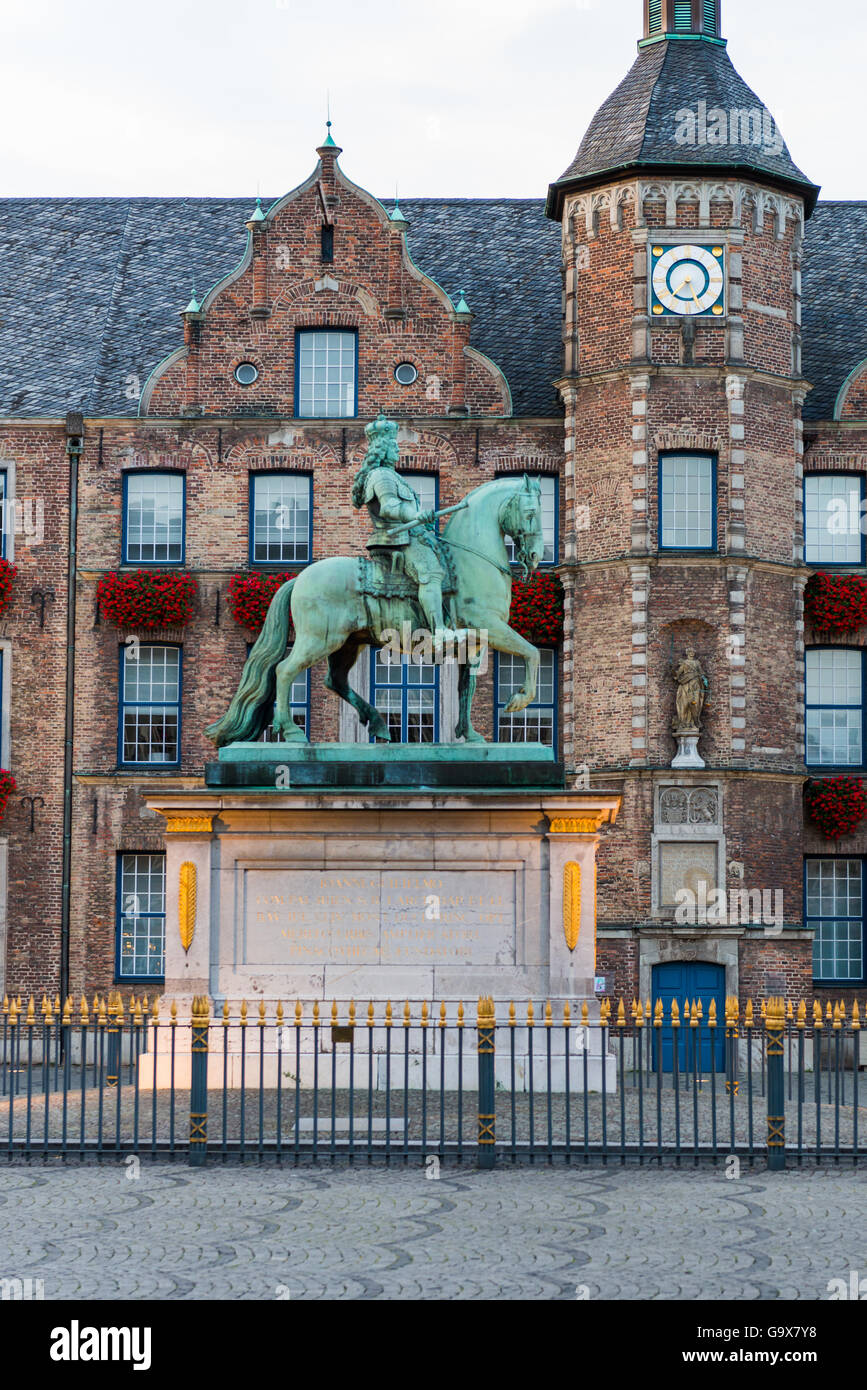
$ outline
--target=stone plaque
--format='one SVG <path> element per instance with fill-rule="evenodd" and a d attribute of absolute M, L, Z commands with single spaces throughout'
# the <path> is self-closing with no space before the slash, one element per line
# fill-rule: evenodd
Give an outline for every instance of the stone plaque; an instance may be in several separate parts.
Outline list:
<path fill-rule="evenodd" d="M 663 908 L 673 908 L 677 906 L 677 891 L 686 888 L 698 896 L 701 882 L 705 882 L 707 894 L 716 889 L 718 881 L 717 872 L 718 847 L 716 843 L 683 842 L 679 843 L 662 843 L 658 846 L 659 854 L 659 906 Z"/>
<path fill-rule="evenodd" d="M 516 958 L 516 887 L 514 870 L 319 870 L 250 868 L 241 871 L 239 886 L 242 900 L 235 963 L 254 967 L 337 963 L 343 965 L 512 965 Z"/>

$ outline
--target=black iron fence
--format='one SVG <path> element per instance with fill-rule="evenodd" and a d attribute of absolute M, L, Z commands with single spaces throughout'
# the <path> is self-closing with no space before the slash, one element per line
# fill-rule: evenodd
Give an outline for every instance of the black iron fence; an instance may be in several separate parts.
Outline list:
<path fill-rule="evenodd" d="M 860 1130 L 861 1015 L 858 1006 L 792 1004 L 775 998 L 742 1008 L 728 999 L 722 1019 L 711 1005 L 602 1001 L 594 1019 L 587 1004 L 497 1004 L 484 997 L 468 1016 L 462 1004 L 375 1006 L 305 1004 L 229 1008 L 212 1017 L 208 1000 L 196 999 L 187 1017 L 114 994 L 88 1005 L 4 1001 L 0 1023 L 0 1150 L 10 1159 L 140 1156 L 183 1157 L 192 1164 L 233 1160 L 464 1162 L 486 1167 L 517 1162 L 762 1161 L 773 1167 L 810 1161 L 856 1162 L 866 1154 Z"/>

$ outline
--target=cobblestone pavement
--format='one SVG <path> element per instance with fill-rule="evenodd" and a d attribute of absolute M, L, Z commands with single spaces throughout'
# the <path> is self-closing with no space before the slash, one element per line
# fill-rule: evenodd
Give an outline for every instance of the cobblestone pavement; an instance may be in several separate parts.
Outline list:
<path fill-rule="evenodd" d="M 741 1178 L 726 1179 L 724 1169 L 509 1167 L 490 1173 L 444 1166 L 437 1181 L 415 1169 L 210 1166 L 202 1171 L 165 1163 L 141 1163 L 138 1177 L 128 1178 L 129 1162 L 97 1166 L 14 1166 L 0 1170 L 0 1277 L 43 1279 L 46 1299 L 232 1298 L 249 1300 L 335 1298 L 358 1299 L 828 1299 L 827 1281 L 867 1269 L 867 1170 L 811 1168 L 773 1175 L 744 1167 Z"/>

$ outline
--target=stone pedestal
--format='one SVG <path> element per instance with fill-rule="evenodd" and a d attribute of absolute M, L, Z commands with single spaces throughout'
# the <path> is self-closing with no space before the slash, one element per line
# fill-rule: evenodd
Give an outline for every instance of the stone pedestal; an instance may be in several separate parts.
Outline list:
<path fill-rule="evenodd" d="M 688 730 L 683 730 L 674 734 L 678 746 L 678 750 L 671 764 L 672 769 L 703 769 L 706 765 L 698 752 L 697 746 L 700 730 L 696 728 Z"/>
<path fill-rule="evenodd" d="M 595 964 L 596 851 L 601 828 L 615 819 L 621 800 L 615 792 L 417 791 L 305 791 L 209 787 L 194 790 L 168 789 L 148 793 L 147 803 L 166 818 L 166 998 L 176 1000 L 183 1019 L 194 994 L 209 995 L 217 1017 L 228 999 L 235 1018 L 240 1000 L 249 1000 L 251 1019 L 262 1000 L 271 1020 L 277 1002 L 321 1000 L 325 1019 L 334 1000 L 344 1020 L 351 1000 L 362 1018 L 365 1005 L 410 1002 L 416 1020 L 421 1004 L 464 1003 L 472 1020 L 479 995 L 493 995 L 505 1022 L 508 1003 L 552 1002 L 556 1021 L 568 999 L 578 1025 L 582 1001 L 598 1016 L 593 987 Z"/>

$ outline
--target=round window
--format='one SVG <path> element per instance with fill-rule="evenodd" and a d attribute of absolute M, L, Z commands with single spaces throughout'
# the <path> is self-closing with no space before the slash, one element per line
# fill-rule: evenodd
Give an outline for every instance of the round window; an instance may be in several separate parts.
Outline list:
<path fill-rule="evenodd" d="M 252 362 L 242 362 L 235 368 L 234 375 L 239 384 L 246 386 L 252 385 L 258 377 L 259 373 L 258 369 Z"/>
<path fill-rule="evenodd" d="M 418 376 L 417 368 L 410 362 L 402 362 L 395 369 L 394 375 L 399 384 L 406 386 L 413 384 L 416 380 Z"/>

